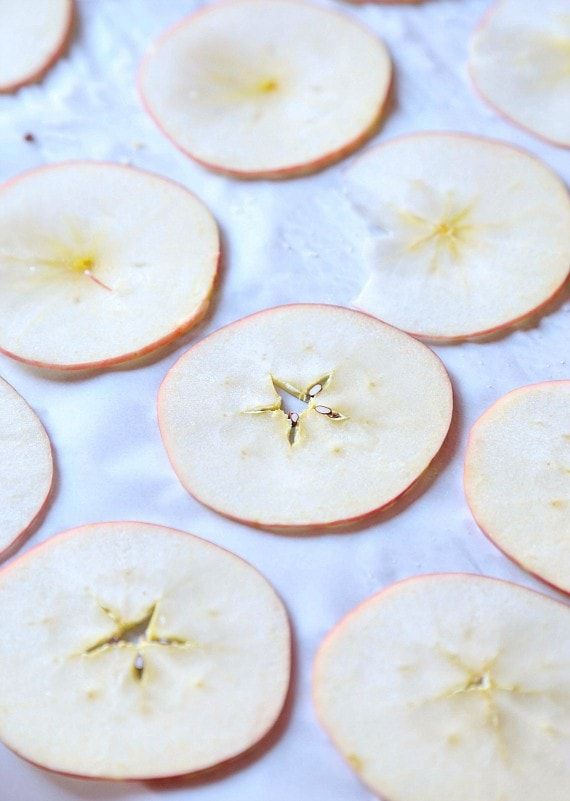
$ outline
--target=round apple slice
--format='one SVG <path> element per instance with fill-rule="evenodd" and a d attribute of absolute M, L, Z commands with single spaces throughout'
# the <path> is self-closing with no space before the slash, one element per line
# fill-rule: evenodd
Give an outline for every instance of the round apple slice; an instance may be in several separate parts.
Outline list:
<path fill-rule="evenodd" d="M 338 749 L 364 782 L 383 798 L 410 801 L 567 801 L 570 782 L 570 670 L 570 607 L 514 584 L 478 576 L 449 574 L 425 576 L 401 582 L 369 599 L 341 621 L 321 646 L 316 659 L 314 675 L 314 699 L 320 719 Z"/>
<path fill-rule="evenodd" d="M 570 271 L 570 199 L 564 183 L 541 162 L 525 152 L 498 142 L 465 135 L 425 132 L 401 137 L 369 150 L 355 161 L 347 176 L 347 189 L 350 197 L 377 234 L 369 248 L 370 276 L 355 304 L 386 321 L 420 337 L 436 341 L 451 341 L 490 334 L 514 324 L 546 304 L 564 283 Z"/>
<path fill-rule="evenodd" d="M 73 0 L 0 0 L 0 93 L 13 91 L 25 85 L 39 80 L 63 53 L 68 43 L 73 24 Z"/>
<path fill-rule="evenodd" d="M 279 717 L 288 689 L 290 670 L 290 634 L 286 611 L 270 585 L 252 566 L 221 548 L 183 532 L 143 523 L 118 522 L 85 526 L 54 537 L 0 572 L 0 593 L 5 624 L 0 649 L 0 708 L 0 737 L 14 752 L 45 768 L 91 778 L 157 778 L 200 771 L 237 756 L 261 740 Z"/>
<path fill-rule="evenodd" d="M 500 549 L 526 569 L 566 592 L 570 592 L 570 381 L 554 381 L 523 387 L 504 396 L 482 415 L 472 428 L 465 458 L 465 492 L 472 512 L 479 526 Z"/>
<path fill-rule="evenodd" d="M 215 221 L 200 201 L 183 187 L 158 176 L 127 167 L 95 162 L 63 163 L 26 173 L 0 187 L 0 350 L 17 359 L 40 367 L 69 370 L 102 367 L 133 359 L 166 344 L 198 321 L 205 314 L 218 269 L 220 243 Z"/>
<path fill-rule="evenodd" d="M 227 516 L 255 526 L 275 529 L 327 527 L 359 520 L 385 507 L 403 493 L 425 470 L 445 440 L 452 414 L 452 393 L 449 378 L 439 358 L 423 344 L 367 315 L 336 306 L 301 304 L 265 310 L 218 330 L 189 350 L 169 371 L 159 391 L 158 414 L 162 437 L 174 469 L 185 488 L 200 501 Z"/>
<path fill-rule="evenodd" d="M 49 438 L 40 420 L 20 395 L 4 380 L 0 379 L 0 560 L 14 551 L 41 517 L 49 499 L 53 478 L 53 459 Z"/>
<path fill-rule="evenodd" d="M 230 3 L 218 3 L 188 17 L 162 37 L 141 66 L 140 86 L 144 104 L 161 129 L 179 148 L 206 167 L 240 178 L 287 177 L 317 170 L 349 153 L 372 133 L 381 116 L 391 82 L 391 62 L 383 42 L 348 18 L 317 6 L 289 0 L 236 0 Z"/>
<path fill-rule="evenodd" d="M 472 38 L 470 52 L 470 72 L 475 85 L 485 100 L 512 122 L 557 145 L 570 147 L 570 18 L 568 0 L 547 0 L 537 3 L 532 0 L 500 0 L 485 17 Z"/>

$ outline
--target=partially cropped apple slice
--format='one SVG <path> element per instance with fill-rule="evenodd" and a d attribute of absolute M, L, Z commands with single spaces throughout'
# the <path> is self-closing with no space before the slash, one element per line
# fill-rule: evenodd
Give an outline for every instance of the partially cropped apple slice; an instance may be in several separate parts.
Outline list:
<path fill-rule="evenodd" d="M 477 523 L 496 545 L 523 567 L 566 592 L 570 592 L 570 381 L 552 381 L 520 388 L 504 396 L 481 416 L 472 429 L 465 458 L 465 488 L 467 499 Z"/>
<path fill-rule="evenodd" d="M 435 456 L 447 434 L 452 414 L 452 393 L 448 376 L 438 357 L 421 343 L 367 315 L 341 307 L 303 304 L 268 309 L 220 329 L 189 350 L 169 371 L 160 389 L 158 409 L 160 429 L 169 456 L 180 481 L 197 499 L 224 515 L 257 526 L 275 529 L 325 527 L 359 520 L 390 504 L 416 480 Z"/>
<path fill-rule="evenodd" d="M 73 24 L 73 0 L 0 0 L 0 93 L 14 91 L 25 85 L 39 80 L 62 54 L 67 45 Z"/>
<path fill-rule="evenodd" d="M 146 107 L 166 135 L 187 154 L 211 169 L 244 178 L 285 177 L 318 170 L 357 147 L 373 130 L 381 116 L 391 82 L 391 62 L 383 42 L 348 18 L 318 6 L 292 0 L 236 0 L 215 4 L 188 17 L 161 38 L 142 65 L 139 84 Z"/>
<path fill-rule="evenodd" d="M 570 147 L 570 8 L 567 0 L 544 0 L 538 3 L 533 0 L 500 0 L 483 19 L 471 40 L 470 71 L 475 85 L 485 100 L 512 122 L 557 145 Z"/>
<path fill-rule="evenodd" d="M 53 459 L 49 438 L 41 422 L 25 401 L 8 383 L 0 378 L 0 560 L 15 550 L 41 516 L 49 499 L 53 476 Z"/>
<path fill-rule="evenodd" d="M 517 322 L 542 307 L 564 283 L 570 271 L 570 197 L 562 181 L 549 168 L 528 153 L 496 141 L 464 135 L 441 133 L 422 133 L 401 137 L 373 148 L 355 160 L 347 175 L 347 193 L 376 233 L 368 252 L 370 277 L 354 304 L 411 333 L 435 341 L 451 341 L 490 334 Z"/>
<path fill-rule="evenodd" d="M 314 696 L 319 718 L 338 749 L 362 780 L 383 798 L 410 801 L 567 801 L 570 782 L 570 607 L 513 584 L 471 575 L 447 574 L 420 577 L 396 584 L 366 601 L 338 624 L 321 646 L 315 662 Z"/>
<path fill-rule="evenodd" d="M 16 359 L 42 367 L 68 370 L 103 367 L 137 357 L 167 343 L 192 326 L 206 311 L 218 269 L 220 243 L 215 221 L 202 203 L 182 186 L 152 174 L 117 165 L 94 162 L 77 162 L 52 166 L 25 173 L 0 187 L 0 350 Z"/>
<path fill-rule="evenodd" d="M 268 732 L 281 712 L 288 688 L 290 669 L 290 634 L 286 611 L 270 585 L 252 566 L 225 550 L 183 532 L 143 523 L 109 523 L 86 526 L 54 537 L 0 572 L 0 594 L 4 624 L 0 648 L 0 739 L 18 754 L 47 769 L 93 778 L 155 778 L 195 772 L 219 764 L 247 750 Z"/>

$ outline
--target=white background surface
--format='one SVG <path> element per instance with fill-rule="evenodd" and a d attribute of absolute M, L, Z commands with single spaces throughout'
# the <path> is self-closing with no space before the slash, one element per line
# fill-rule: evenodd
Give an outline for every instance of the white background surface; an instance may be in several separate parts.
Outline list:
<path fill-rule="evenodd" d="M 160 380 L 189 342 L 244 314 L 286 301 L 320 301 L 349 304 L 366 278 L 362 250 L 366 229 L 345 198 L 342 188 L 343 163 L 312 177 L 280 183 L 235 181 L 214 175 L 193 164 L 164 139 L 140 107 L 134 84 L 136 66 L 151 39 L 200 3 L 189 0 L 79 0 L 79 27 L 68 58 L 61 61 L 41 84 L 0 99 L 0 180 L 40 164 L 73 158 L 120 160 L 172 177 L 199 193 L 218 218 L 224 233 L 226 256 L 224 276 L 213 314 L 201 328 L 177 344 L 177 348 L 142 366 L 76 377 L 41 374 L 0 356 L 0 372 L 36 409 L 48 429 L 56 451 L 59 476 L 56 497 L 43 524 L 23 549 L 61 530 L 87 522 L 114 519 L 140 519 L 185 529 L 225 546 L 251 561 L 274 583 L 291 613 L 297 644 L 297 675 L 290 718 L 277 742 L 260 759 L 216 782 L 175 782 L 168 786 L 84 782 L 50 774 L 25 763 L 0 746 L 0 797 L 3 801 L 140 800 L 155 798 L 182 801 L 363 801 L 372 797 L 337 755 L 316 723 L 310 700 L 310 673 L 313 654 L 322 637 L 342 615 L 367 596 L 397 579 L 420 573 L 455 570 L 497 575 L 551 593 L 496 551 L 475 526 L 464 501 L 461 477 L 464 445 L 469 426 L 490 403 L 509 389 L 531 382 L 569 377 L 570 296 L 534 325 L 492 342 L 437 348 L 454 381 L 457 410 L 452 434 L 423 493 L 360 532 L 292 538 L 258 531 L 225 520 L 203 508 L 183 491 L 169 465 L 156 426 L 155 398 Z M 396 102 L 376 140 L 415 130 L 442 129 L 482 133 L 524 146 L 570 180 L 570 155 L 508 125 L 485 107 L 472 92 L 465 71 L 468 35 L 489 4 L 487 0 L 428 0 L 418 7 L 342 6 L 382 35 L 391 49 L 396 69 Z M 36 145 L 23 141 L 26 132 L 34 133 Z"/>

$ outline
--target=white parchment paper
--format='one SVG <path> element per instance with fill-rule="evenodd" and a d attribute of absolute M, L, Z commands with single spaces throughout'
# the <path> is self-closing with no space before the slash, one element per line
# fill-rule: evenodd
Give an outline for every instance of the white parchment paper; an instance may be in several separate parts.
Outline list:
<path fill-rule="evenodd" d="M 456 416 L 451 436 L 424 489 L 373 525 L 353 533 L 289 537 L 261 532 L 225 520 L 202 507 L 184 492 L 169 465 L 157 430 L 155 405 L 158 384 L 178 355 L 196 338 L 252 311 L 285 302 L 316 301 L 350 304 L 365 280 L 363 245 L 368 231 L 342 192 L 343 162 L 315 176 L 284 182 L 239 182 L 214 175 L 193 164 L 164 139 L 143 111 L 135 89 L 135 70 L 146 47 L 163 29 L 203 3 L 188 0 L 79 0 L 78 30 L 69 55 L 52 70 L 43 83 L 0 98 L 0 180 L 40 164 L 75 158 L 122 160 L 183 182 L 205 200 L 223 227 L 226 255 L 224 276 L 215 308 L 207 322 L 166 354 L 146 364 L 87 376 L 65 377 L 36 372 L 0 356 L 0 372 L 36 409 L 50 433 L 57 456 L 59 486 L 45 522 L 23 549 L 66 528 L 88 522 L 115 519 L 139 519 L 185 529 L 223 545 L 254 563 L 274 584 L 290 610 L 297 645 L 296 674 L 291 713 L 277 741 L 258 759 L 214 782 L 174 782 L 167 785 L 84 782 L 47 773 L 24 762 L 0 746 L 0 801 L 140 801 L 154 798 L 185 801 L 364 801 L 372 798 L 333 749 L 316 722 L 310 699 L 311 662 L 317 645 L 334 623 L 357 603 L 394 580 L 429 571 L 468 571 L 506 578 L 554 594 L 499 553 L 477 529 L 466 506 L 462 488 L 462 459 L 468 427 L 491 402 L 514 387 L 539 380 L 569 378 L 570 294 L 536 324 L 492 342 L 436 348 L 453 378 L 456 392 Z M 421 129 L 461 130 L 493 136 L 520 145 L 541 157 L 569 181 L 570 155 L 510 126 L 484 106 L 470 87 L 465 66 L 469 34 L 489 4 L 487 0 L 429 0 L 418 6 L 353 6 L 329 1 L 326 5 L 340 7 L 377 31 L 389 45 L 396 68 L 396 102 L 376 140 Z M 35 144 L 23 140 L 26 132 L 35 135 Z"/>

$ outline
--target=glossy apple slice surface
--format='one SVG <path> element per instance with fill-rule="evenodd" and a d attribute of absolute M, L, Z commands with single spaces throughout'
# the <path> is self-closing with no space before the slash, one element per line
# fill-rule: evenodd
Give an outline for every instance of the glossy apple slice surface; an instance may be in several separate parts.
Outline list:
<path fill-rule="evenodd" d="M 86 526 L 57 536 L 26 554 L 0 573 L 0 596 L 7 626 L 0 648 L 3 669 L 0 674 L 0 738 L 18 754 L 43 767 L 84 777 L 117 779 L 162 777 L 193 772 L 219 764 L 247 750 L 264 736 L 278 718 L 287 693 L 290 670 L 290 635 L 286 612 L 270 585 L 252 566 L 219 547 L 185 533 L 149 524 L 119 522 Z"/>
<path fill-rule="evenodd" d="M 163 345 L 191 327 L 206 311 L 218 269 L 220 244 L 216 223 L 201 202 L 183 187 L 165 179 L 130 167 L 93 162 L 81 162 L 56 165 L 25 173 L 0 187 L 0 350 L 17 359 L 46 368 L 75 369 L 102 367 L 134 358 Z"/>
<path fill-rule="evenodd" d="M 537 3 L 532 0 L 499 0 L 482 21 L 473 36 L 470 49 L 470 72 L 475 85 L 485 100 L 512 122 L 557 145 L 570 147 L 570 9 L 567 0 L 547 0 Z"/>
<path fill-rule="evenodd" d="M 73 0 L 0 0 L 0 93 L 14 91 L 22 86 L 39 80 L 60 56 L 67 45 L 73 24 Z"/>
<path fill-rule="evenodd" d="M 570 381 L 552 381 L 520 388 L 502 397 L 481 416 L 472 429 L 465 458 L 465 488 L 467 499 L 477 523 L 496 545 L 526 569 L 565 591 L 570 593 Z"/>
<path fill-rule="evenodd" d="M 440 359 L 426 346 L 370 316 L 341 307 L 301 304 L 265 310 L 218 330 L 185 353 L 167 374 L 159 393 L 159 422 L 165 446 L 180 481 L 197 499 L 225 515 L 258 526 L 278 529 L 330 526 L 363 518 L 394 501 L 419 477 L 437 453 L 447 433 L 452 415 L 452 394 L 449 379 Z M 287 408 L 296 399 L 298 412 Z"/>
<path fill-rule="evenodd" d="M 18 393 L 4 380 L 0 379 L 0 558 L 5 557 L 15 549 L 41 515 L 48 501 L 53 479 L 53 462 L 50 442 L 44 427 L 35 413 Z"/>
<path fill-rule="evenodd" d="M 356 159 L 347 174 L 347 193 L 371 227 L 373 235 L 367 256 L 371 275 L 354 304 L 390 323 L 428 340 L 450 341 L 490 334 L 517 322 L 545 304 L 564 283 L 570 270 L 570 198 L 563 182 L 540 161 L 525 152 L 502 143 L 465 135 L 441 133 L 422 133 L 401 137 L 373 148 Z"/>
<path fill-rule="evenodd" d="M 393 585 L 356 608 L 327 636 L 317 655 L 314 673 L 314 698 L 319 718 L 339 751 L 361 778 L 374 792 L 391 801 L 544 801 L 567 801 L 570 778 L 570 732 L 567 725 L 570 717 L 570 607 L 513 584 L 477 576 L 448 574 L 419 577 Z"/>
<path fill-rule="evenodd" d="M 317 170 L 355 148 L 374 128 L 381 115 L 391 81 L 390 57 L 381 41 L 347 17 L 318 6 L 289 0 L 237 0 L 212 5 L 183 20 L 159 40 L 141 67 L 140 86 L 145 105 L 165 134 L 188 155 L 210 168 L 240 177 L 283 177 Z"/>

